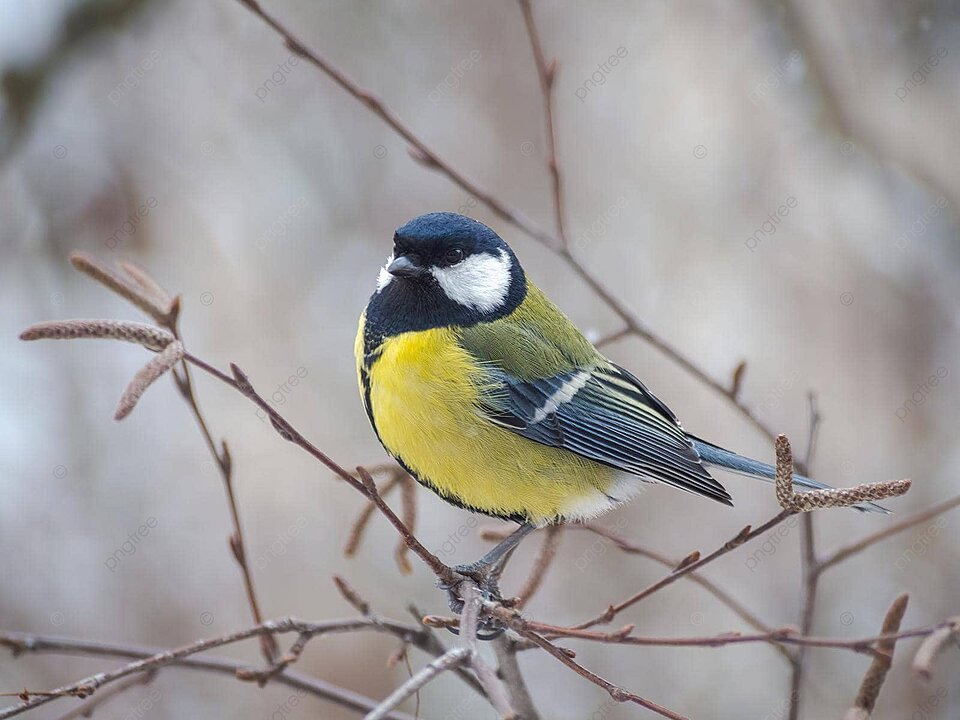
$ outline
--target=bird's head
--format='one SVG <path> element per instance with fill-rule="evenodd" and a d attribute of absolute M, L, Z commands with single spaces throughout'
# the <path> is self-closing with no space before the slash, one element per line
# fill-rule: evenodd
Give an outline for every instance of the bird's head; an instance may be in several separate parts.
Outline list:
<path fill-rule="evenodd" d="M 453 213 L 439 212 L 418 216 L 397 229 L 394 236 L 394 247 L 378 277 L 377 291 L 371 301 L 383 313 L 402 314 L 410 329 L 472 324 L 501 317 L 517 307 L 526 295 L 526 282 L 523 270 L 511 248 L 489 227 L 470 218 Z"/>

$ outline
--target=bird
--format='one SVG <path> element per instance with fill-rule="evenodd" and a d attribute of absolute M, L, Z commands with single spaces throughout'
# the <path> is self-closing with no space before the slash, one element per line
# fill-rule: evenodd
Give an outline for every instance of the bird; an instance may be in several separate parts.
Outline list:
<path fill-rule="evenodd" d="M 603 355 L 526 274 L 514 251 L 492 228 L 467 216 L 436 211 L 410 220 L 395 231 L 392 251 L 378 275 L 375 290 L 360 318 L 355 347 L 359 389 L 369 422 L 386 451 L 421 484 L 456 506 L 519 523 L 519 528 L 479 560 L 456 568 L 461 574 L 485 581 L 485 591 L 497 596 L 495 580 L 512 551 L 527 534 L 546 525 L 587 520 L 623 505 L 651 483 L 663 483 L 732 507 L 731 494 L 708 472 L 711 466 L 770 481 L 776 477 L 775 467 L 740 455 L 688 433 L 673 412 L 635 376 Z M 829 486 L 795 474 L 794 485 L 820 490 Z M 858 509 L 887 512 L 871 502 Z"/>

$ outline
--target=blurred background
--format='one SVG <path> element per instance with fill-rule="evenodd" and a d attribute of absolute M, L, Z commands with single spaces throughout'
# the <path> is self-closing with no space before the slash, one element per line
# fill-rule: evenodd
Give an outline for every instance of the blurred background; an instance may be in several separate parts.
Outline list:
<path fill-rule="evenodd" d="M 153 388 L 126 422 L 111 420 L 119 394 L 148 356 L 138 346 L 92 341 L 24 345 L 16 334 L 35 320 L 77 317 L 141 318 L 135 309 L 69 268 L 70 250 L 138 262 L 181 298 L 187 349 L 221 368 L 237 361 L 285 415 L 344 466 L 385 460 L 360 406 L 352 352 L 356 324 L 397 226 L 424 211 L 459 211 L 492 225 L 517 251 L 529 273 L 579 326 L 597 337 L 620 328 L 617 320 L 559 259 L 441 176 L 412 161 L 403 142 L 364 107 L 303 61 L 237 1 L 0 1 L 0 498 L 0 626 L 7 629 L 170 647 L 251 624 L 240 575 L 226 544 L 230 523 L 221 483 L 187 408 L 168 379 Z M 960 6 L 955 2 L 650 2 L 534 2 L 547 57 L 557 56 L 556 111 L 570 233 L 576 255 L 649 326 L 724 383 L 746 358 L 742 399 L 803 453 L 809 421 L 806 392 L 816 391 L 824 420 L 813 473 L 838 486 L 912 476 L 913 491 L 889 504 L 900 517 L 957 494 L 960 457 L 955 423 L 960 407 L 960 242 Z M 266 5 L 306 41 L 379 96 L 451 164 L 546 227 L 553 221 L 540 92 L 522 16 L 516 3 L 271 1 Z M 254 576 L 265 614 L 318 620 L 351 614 L 329 579 L 340 572 L 384 614 L 406 619 L 406 603 L 443 614 L 446 601 L 423 566 L 402 577 L 391 559 L 396 534 L 376 517 L 355 559 L 340 552 L 362 498 L 272 431 L 243 397 L 202 376 L 198 392 L 214 433 L 229 440 Z M 897 593 L 912 593 L 904 627 L 929 625 L 960 611 L 960 517 L 955 512 L 891 538 L 824 575 L 812 631 L 817 635 L 872 636 Z M 621 648 L 580 644 L 577 660 L 611 680 L 694 718 L 785 718 L 790 667 L 772 647 L 756 645 L 709 649 Z M 732 510 L 660 486 L 600 523 L 636 542 L 676 557 L 714 549 L 744 526 L 777 513 L 773 489 L 750 480 L 721 476 L 737 502 Z M 290 689 L 171 669 L 96 712 L 101 718 L 345 718 L 355 716 L 310 697 L 289 708 Z M 583 620 L 662 576 L 663 569 L 582 532 L 570 532 L 530 614 L 560 624 Z M 769 461 L 774 449 L 725 402 L 647 344 L 630 338 L 608 347 L 607 354 L 642 378 L 698 436 Z M 773 626 L 798 623 L 800 528 L 795 521 L 775 543 L 743 547 L 704 572 Z M 296 669 L 381 699 L 406 678 L 406 668 L 384 666 L 396 643 L 388 637 L 357 635 L 315 640 Z M 909 673 L 914 640 L 901 645 L 874 717 L 941 719 L 960 717 L 959 658 L 947 655 L 928 685 Z M 620 616 L 646 635 L 697 635 L 744 629 L 743 622 L 696 585 L 680 582 Z M 644 717 L 537 652 L 520 659 L 545 719 Z M 852 702 L 868 659 L 846 651 L 816 650 L 810 654 L 802 717 L 839 717 Z M 421 539 L 451 563 L 473 560 L 484 549 L 476 520 L 419 489 Z M 13 657 L 0 656 L 0 690 L 46 689 L 122 662 L 53 656 Z M 443 677 L 422 692 L 421 718 L 493 718 L 457 680 Z M 892 519 L 834 509 L 815 515 L 818 547 L 824 552 L 886 526 Z M 533 538 L 516 555 L 504 587 L 516 588 L 540 542 Z M 63 699 L 32 714 L 57 719 L 76 702 Z M 222 653 L 256 663 L 255 642 Z M 150 528 L 130 554 L 120 548 L 145 523 Z"/>

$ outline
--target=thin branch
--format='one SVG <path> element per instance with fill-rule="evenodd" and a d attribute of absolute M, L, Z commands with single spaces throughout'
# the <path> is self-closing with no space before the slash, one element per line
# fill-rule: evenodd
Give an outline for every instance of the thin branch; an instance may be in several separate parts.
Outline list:
<path fill-rule="evenodd" d="M 505 634 L 493 641 L 493 647 L 498 663 L 497 674 L 503 681 L 508 693 L 512 707 L 516 709 L 518 716 L 524 720 L 540 720 L 540 715 L 533 701 L 520 668 L 517 656 L 517 642 Z"/>
<path fill-rule="evenodd" d="M 554 98 L 553 91 L 557 68 L 556 58 L 550 61 L 546 60 L 534 18 L 530 0 L 519 0 L 519 2 L 533 53 L 542 95 L 544 111 L 545 132 L 547 144 L 547 165 L 551 176 L 556 230 L 561 248 L 566 248 L 568 244 L 565 221 L 562 181 L 557 154 L 557 134 L 555 125 Z"/>
<path fill-rule="evenodd" d="M 873 545 L 914 526 L 923 523 L 960 506 L 960 494 L 931 507 L 907 516 L 898 522 L 888 526 L 878 532 L 873 533 L 854 543 L 841 547 L 826 557 L 822 559 L 819 565 L 819 573 L 863 551 Z"/>
<path fill-rule="evenodd" d="M 714 596 L 719 601 L 726 606 L 752 628 L 762 633 L 770 632 L 771 628 L 731 595 L 708 579 L 697 573 L 689 573 L 685 577 L 689 580 L 699 585 Z M 589 531 L 608 539 L 615 544 L 618 549 L 628 554 L 636 554 L 652 560 L 669 569 L 678 568 L 679 561 L 673 560 L 659 553 L 628 542 L 614 533 L 594 524 L 587 524 L 581 525 L 575 524 L 568 527 Z M 780 654 L 789 662 L 793 663 L 793 657 L 787 649 L 779 645 L 774 645 Z"/>
<path fill-rule="evenodd" d="M 450 649 L 441 657 L 431 662 L 412 676 L 365 716 L 364 720 L 382 720 L 409 698 L 415 694 L 428 683 L 444 672 L 461 666 L 469 659 L 470 652 L 467 648 L 459 646 Z"/>
<path fill-rule="evenodd" d="M 369 498 L 397 530 L 414 553 L 418 555 L 438 578 L 447 582 L 452 582 L 458 578 L 453 570 L 423 546 L 379 495 L 373 479 L 363 467 L 357 467 L 358 479 L 324 453 L 298 431 L 256 392 L 245 373 L 236 364 L 230 364 L 234 374 L 233 378 L 188 352 L 183 356 L 186 360 L 242 393 L 268 415 L 274 427 L 283 438 L 302 448 L 348 484 Z"/>
<path fill-rule="evenodd" d="M 482 602 L 479 590 L 473 582 L 465 581 L 459 587 L 464 604 L 461 616 L 461 636 L 463 647 L 469 651 L 467 662 L 476 675 L 478 680 L 483 687 L 490 703 L 503 720 L 516 720 L 516 714 L 511 706 L 506 689 L 502 681 L 480 655 L 478 644 L 477 629 L 481 613 Z"/>
<path fill-rule="evenodd" d="M 633 693 L 629 692 L 594 673 L 575 662 L 568 652 L 558 647 L 543 637 L 531 631 L 524 631 L 522 635 L 582 677 L 597 685 L 607 691 L 613 699 L 619 702 L 632 702 L 650 710 L 662 716 L 676 720 L 690 720 L 683 716 L 656 703 Z"/>
<path fill-rule="evenodd" d="M 417 510 L 416 482 L 408 473 L 402 472 L 399 476 L 401 495 L 402 522 L 413 534 L 416 530 Z M 394 555 L 395 561 L 401 573 L 405 575 L 411 574 L 413 570 L 408 557 L 410 548 L 401 536 L 398 540 Z"/>
<path fill-rule="evenodd" d="M 701 568 L 773 528 L 792 515 L 792 511 L 784 510 L 754 530 L 748 525 L 733 538 L 715 551 L 695 562 L 665 577 L 647 588 L 616 604 L 611 606 L 602 614 L 575 627 L 579 629 L 586 629 L 602 623 L 608 623 L 623 610 L 633 605 L 685 576 Z"/>
<path fill-rule="evenodd" d="M 889 632 L 874 636 L 854 638 L 807 636 L 801 635 L 798 629 L 793 627 L 780 628 L 766 633 L 744 634 L 735 631 L 707 636 L 675 637 L 633 636 L 634 624 L 627 625 L 615 632 L 599 632 L 549 624 L 526 618 L 516 610 L 488 603 L 485 609 L 492 616 L 502 621 L 521 636 L 526 632 L 533 632 L 551 641 L 564 639 L 588 641 L 603 644 L 627 645 L 646 647 L 691 647 L 716 648 L 734 645 L 765 643 L 777 643 L 794 646 L 844 650 L 876 657 L 883 652 L 879 645 L 915 638 L 927 638 L 944 629 L 953 627 L 954 619 L 949 619 L 931 626 Z M 425 621 L 436 627 L 459 627 L 459 619 L 434 616 L 428 616 Z M 516 645 L 519 651 L 531 648 L 529 643 Z M 572 654 L 567 648 L 560 649 Z"/>
<path fill-rule="evenodd" d="M 380 620 L 380 616 L 372 612 L 370 604 L 356 589 L 340 576 L 334 575 L 333 580 L 338 590 L 348 603 L 366 617 L 376 622 Z M 439 657 L 445 654 L 448 649 L 436 636 L 431 628 L 422 624 L 421 620 L 423 615 L 414 608 L 410 608 L 412 615 L 423 630 L 422 635 L 418 635 L 414 645 L 425 652 L 435 657 Z M 462 668 L 456 668 L 455 672 L 464 682 L 482 697 L 486 699 L 486 692 L 474 676 Z M 404 646 L 410 641 L 403 639 Z"/>
<path fill-rule="evenodd" d="M 79 718 L 90 718 L 95 711 L 117 696 L 131 689 L 151 683 L 156 676 L 156 672 L 148 672 L 141 676 L 132 678 L 125 682 L 121 682 L 88 699 L 77 707 L 58 718 L 58 720 L 75 720 Z"/>
<path fill-rule="evenodd" d="M 518 211 L 508 206 L 455 169 L 445 161 L 400 120 L 399 116 L 380 99 L 357 84 L 323 55 L 306 47 L 297 37 L 272 15 L 266 12 L 256 0 L 237 0 L 260 18 L 283 38 L 285 46 L 292 52 L 311 63 L 382 120 L 412 147 L 411 156 L 426 166 L 440 170 L 470 195 L 482 202 L 502 218 L 516 226 L 532 237 L 548 245 L 556 242 L 550 234 L 538 228 Z"/>
<path fill-rule="evenodd" d="M 518 593 L 518 601 L 515 606 L 522 609 L 540 588 L 551 565 L 556 555 L 563 526 L 557 525 L 550 525 L 543 534 L 543 542 L 533 564 L 531 571 L 526 581 Z"/>
<path fill-rule="evenodd" d="M 15 653 L 48 651 L 111 656 L 138 657 L 136 661 L 110 672 L 100 673 L 51 691 L 50 695 L 35 697 L 17 706 L 0 711 L 0 720 L 16 716 L 66 694 L 92 693 L 101 687 L 139 673 L 150 672 L 169 665 L 180 665 L 243 675 L 255 672 L 249 667 L 218 658 L 193 657 L 208 650 L 268 634 L 295 632 L 313 637 L 328 634 L 338 634 L 367 630 L 387 633 L 406 639 L 416 644 L 424 632 L 418 628 L 394 621 L 374 621 L 368 618 L 353 618 L 315 623 L 308 623 L 290 618 L 282 618 L 226 635 L 198 641 L 176 649 L 154 651 L 146 649 L 62 638 L 51 638 L 20 633 L 0 632 L 0 645 L 11 648 Z M 348 707 L 365 711 L 371 710 L 376 704 L 368 699 L 332 685 L 301 677 L 294 678 L 285 672 L 276 676 L 276 681 L 297 687 L 312 688 L 308 691 Z"/>
<path fill-rule="evenodd" d="M 815 542 L 814 520 L 811 513 L 804 513 L 801 519 L 801 593 L 800 630 L 802 635 L 809 635 L 812 629 L 818 590 L 819 568 Z M 792 500 L 793 459 L 789 442 L 782 434 L 776 441 L 777 470 L 776 489 L 778 500 L 783 496 Z M 790 692 L 788 699 L 788 720 L 797 720 L 800 711 L 801 691 L 806 669 L 807 646 L 800 645 L 791 669 Z M 809 426 L 806 456 L 802 465 L 806 473 L 810 471 L 815 453 L 821 419 L 815 395 L 812 391 L 808 394 Z"/>
<path fill-rule="evenodd" d="M 354 556 L 358 550 L 368 525 L 377 508 L 375 503 L 369 502 L 362 508 L 352 526 L 343 550 L 345 556 L 349 558 Z M 398 473 L 391 473 L 391 475 L 379 489 L 381 497 L 386 498 L 399 482 L 400 478 Z M 377 474 L 376 469 L 370 468 L 371 474 Z"/>

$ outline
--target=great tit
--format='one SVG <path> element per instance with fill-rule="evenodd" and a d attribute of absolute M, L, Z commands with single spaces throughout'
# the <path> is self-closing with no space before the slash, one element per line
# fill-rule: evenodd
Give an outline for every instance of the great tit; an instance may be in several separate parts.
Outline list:
<path fill-rule="evenodd" d="M 521 528 L 478 562 L 461 568 L 481 574 L 497 567 L 530 529 L 548 524 L 588 519 L 617 507 L 640 492 L 645 483 L 661 482 L 732 506 L 731 496 L 705 469 L 712 465 L 766 480 L 775 478 L 774 468 L 699 439 L 685 431 L 676 416 L 633 375 L 603 356 L 527 276 L 512 249 L 488 226 L 459 214 L 440 212 L 417 217 L 395 231 L 393 252 L 379 274 L 376 289 L 361 317 L 355 348 L 360 390 L 368 418 L 383 446 L 413 477 L 452 504 L 519 523 Z M 797 475 L 794 484 L 806 488 L 828 487 Z M 864 504 L 860 509 L 885 512 L 878 504 Z"/>

